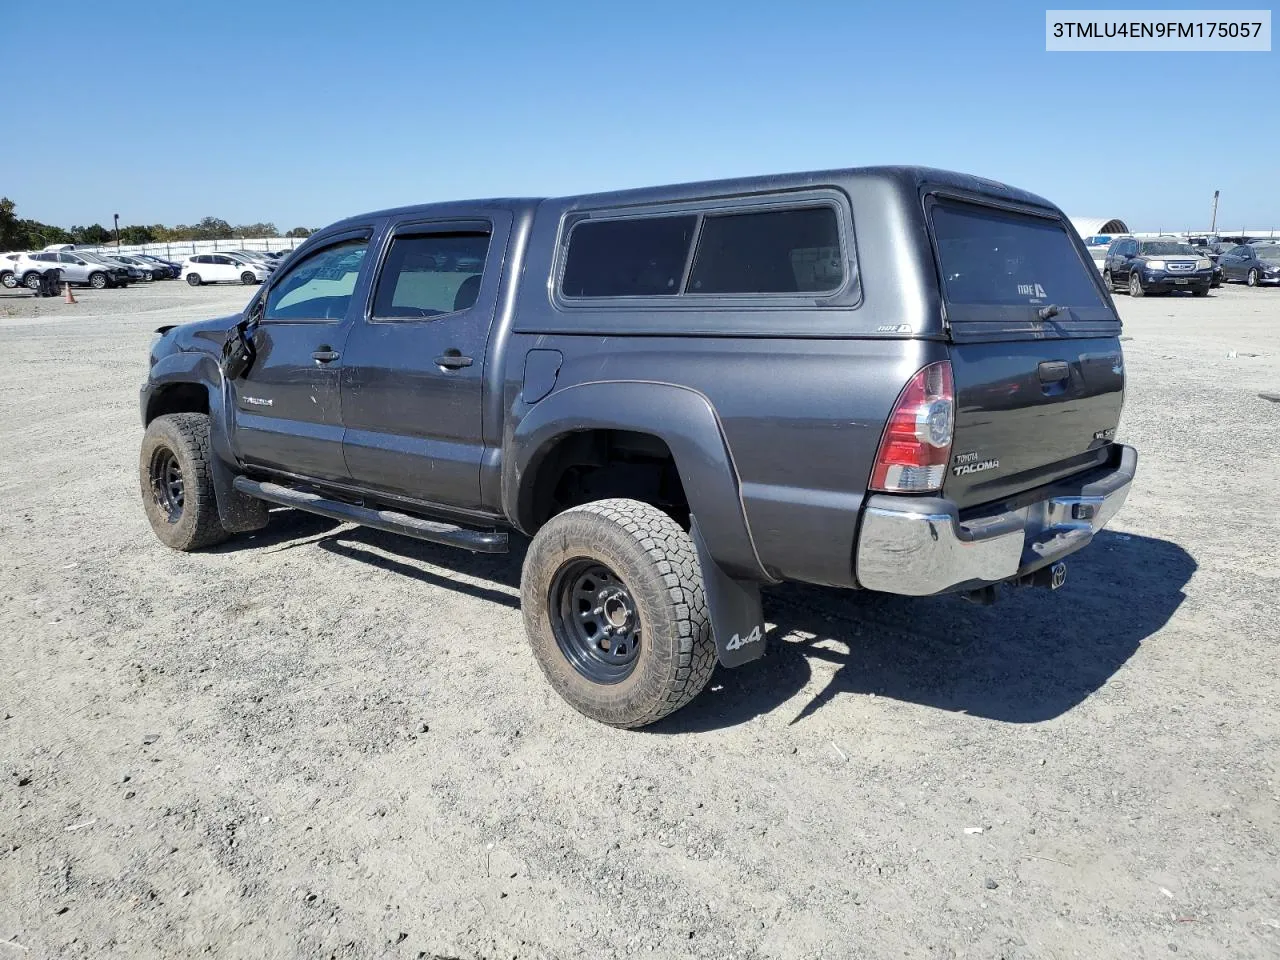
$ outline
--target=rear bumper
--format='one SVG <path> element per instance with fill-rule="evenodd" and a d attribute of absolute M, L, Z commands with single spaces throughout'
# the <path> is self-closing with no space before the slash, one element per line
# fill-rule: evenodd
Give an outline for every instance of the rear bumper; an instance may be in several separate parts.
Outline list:
<path fill-rule="evenodd" d="M 1116 444 L 1109 465 L 1019 496 L 994 511 L 980 511 L 962 518 L 954 503 L 941 498 L 909 498 L 876 494 L 867 499 L 855 551 L 855 573 L 860 586 L 872 590 L 915 597 L 974 589 L 1022 576 L 1054 562 L 1086 546 L 1120 508 L 1126 498 L 1136 472 L 1137 454 L 1132 447 Z"/>

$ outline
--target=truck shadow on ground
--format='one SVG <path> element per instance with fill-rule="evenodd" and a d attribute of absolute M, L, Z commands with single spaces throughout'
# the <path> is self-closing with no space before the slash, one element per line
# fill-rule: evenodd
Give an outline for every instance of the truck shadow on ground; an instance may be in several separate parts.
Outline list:
<path fill-rule="evenodd" d="M 769 652 L 764 659 L 737 669 L 717 669 L 706 690 L 693 703 L 645 732 L 672 734 L 729 728 L 784 707 L 795 711 L 789 722 L 799 724 L 843 695 L 876 695 L 1008 723 L 1039 723 L 1066 713 L 1100 687 L 1177 611 L 1197 562 L 1178 545 L 1154 538 L 1103 531 L 1090 546 L 1070 559 L 1068 581 L 1061 590 L 1004 590 L 996 606 L 980 607 L 954 597 L 914 598 L 787 584 L 766 591 L 764 610 L 769 629 Z M 313 546 L 427 584 L 516 608 L 525 543 L 516 537 L 509 555 L 479 555 L 364 528 L 345 527 L 319 516 L 279 509 L 267 529 L 220 548 L 277 551 Z M 829 678 L 810 693 L 815 676 L 829 674 Z"/>
<path fill-rule="evenodd" d="M 1177 611 L 1197 563 L 1182 547 L 1164 540 L 1102 531 L 1090 546 L 1070 559 L 1068 582 L 1059 590 L 1004 590 L 995 606 L 977 606 L 954 597 L 914 598 L 787 585 L 766 592 L 765 610 L 771 650 L 765 660 L 734 670 L 719 669 L 705 693 L 693 704 L 652 728 L 655 732 L 681 733 L 733 726 L 796 700 L 800 705 L 790 723 L 800 723 L 843 694 L 881 696 L 1008 723 L 1039 723 L 1066 713 L 1098 689 Z M 815 675 L 815 661 L 836 667 L 817 692 L 804 696 Z"/>

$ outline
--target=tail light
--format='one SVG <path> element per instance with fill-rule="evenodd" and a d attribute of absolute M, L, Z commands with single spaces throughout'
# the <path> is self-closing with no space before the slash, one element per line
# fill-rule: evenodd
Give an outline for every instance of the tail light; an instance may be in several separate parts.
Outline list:
<path fill-rule="evenodd" d="M 899 396 L 884 431 L 872 473 L 870 488 L 877 491 L 922 493 L 939 491 L 945 477 L 953 440 L 955 415 L 955 395 L 950 361 L 940 361 L 924 367 L 913 376 Z"/>

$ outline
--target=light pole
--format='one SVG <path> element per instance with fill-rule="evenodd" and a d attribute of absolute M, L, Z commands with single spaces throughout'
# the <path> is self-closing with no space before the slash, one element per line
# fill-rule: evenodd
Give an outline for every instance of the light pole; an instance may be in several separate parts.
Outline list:
<path fill-rule="evenodd" d="M 117 251 L 119 251 L 120 245 L 119 220 L 119 213 L 113 214 L 115 236 Z"/>
<path fill-rule="evenodd" d="M 1216 219 L 1219 197 L 1219 191 L 1215 189 L 1213 196 L 1213 201 L 1211 221 L 1211 228 L 1210 233 L 1214 233 L 1216 228 Z"/>

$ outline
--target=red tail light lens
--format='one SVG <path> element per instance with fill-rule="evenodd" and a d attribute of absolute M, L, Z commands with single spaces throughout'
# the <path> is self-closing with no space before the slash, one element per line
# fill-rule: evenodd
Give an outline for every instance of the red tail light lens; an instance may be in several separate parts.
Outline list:
<path fill-rule="evenodd" d="M 890 416 L 880 443 L 870 485 L 871 489 L 884 492 L 935 492 L 941 489 L 949 460 L 954 431 L 955 403 L 952 369 L 949 361 L 940 361 L 924 367 L 913 376 L 901 393 Z"/>

